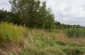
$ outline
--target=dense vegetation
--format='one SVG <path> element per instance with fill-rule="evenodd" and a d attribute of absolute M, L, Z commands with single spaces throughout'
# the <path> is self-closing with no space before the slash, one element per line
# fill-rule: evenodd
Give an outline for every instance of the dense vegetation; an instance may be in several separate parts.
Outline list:
<path fill-rule="evenodd" d="M 41 2 L 40 0 L 9 0 L 10 3 L 12 8 L 11 7 L 11 11 L 4 10 L 0 10 L 0 55 L 84 55 L 85 53 L 85 30 L 84 30 L 85 28 L 80 26 L 81 25 L 69 25 L 63 24 L 54 20 L 55 17 L 54 16 L 51 9 L 46 7 L 46 1 Z"/>
<path fill-rule="evenodd" d="M 84 43 L 85 38 L 75 38 L 77 39 L 73 38 L 68 38 L 65 34 L 63 30 L 57 30 L 53 31 L 38 29 L 31 29 L 29 30 L 28 28 L 28 37 L 26 37 L 25 41 L 27 41 L 27 43 L 28 47 L 23 49 L 19 52 L 17 54 L 15 53 L 10 53 L 10 55 L 13 55 L 11 54 L 16 55 L 84 55 L 85 53 L 85 41 Z"/>
<path fill-rule="evenodd" d="M 85 37 L 85 29 L 83 28 L 79 28 L 71 27 L 73 28 L 66 29 L 66 34 L 70 37 Z"/>
<path fill-rule="evenodd" d="M 1 28 L 0 33 L 0 42 L 9 42 L 7 43 L 12 42 L 17 42 L 22 40 L 23 32 L 22 27 L 17 27 L 16 25 L 5 23 L 1 23 L 0 26 L 0 30 Z"/>
<path fill-rule="evenodd" d="M 46 2 L 44 2 L 46 1 L 42 2 L 39 0 L 11 0 L 10 2 L 12 6 L 12 10 L 13 14 L 17 14 L 19 19 L 20 17 L 22 19 L 22 23 L 26 25 L 27 26 L 31 27 L 32 29 L 32 27 L 39 28 L 50 28 L 54 27 L 54 16 L 51 12 L 51 10 L 49 7 L 47 10 L 46 6 Z"/>

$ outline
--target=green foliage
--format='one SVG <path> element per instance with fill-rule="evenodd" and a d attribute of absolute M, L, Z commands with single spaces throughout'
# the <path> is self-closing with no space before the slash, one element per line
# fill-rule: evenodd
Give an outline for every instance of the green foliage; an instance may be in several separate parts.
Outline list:
<path fill-rule="evenodd" d="M 62 29 L 71 28 L 69 27 L 74 27 L 78 28 L 82 26 L 78 25 L 75 25 L 65 24 L 55 21 L 55 28 L 60 29 L 60 28 Z"/>
<path fill-rule="evenodd" d="M 4 22 L 2 21 L 6 22 L 10 22 L 8 23 L 12 22 L 10 23 L 21 25 L 23 22 L 21 17 L 20 19 L 18 14 L 13 14 L 12 12 L 4 10 L 0 10 L 0 22 Z"/>
<path fill-rule="evenodd" d="M 48 28 L 46 29 L 51 28 L 55 27 L 54 26 L 54 16 L 51 12 L 51 10 L 46 8 L 46 1 L 45 1 L 41 3 L 40 0 L 10 0 L 11 6 L 12 6 L 12 10 L 13 14 L 15 14 L 20 15 L 17 17 L 23 20 L 22 22 L 21 20 L 22 23 L 29 27 L 42 28 Z M 24 9 L 23 10 L 23 8 L 24 8 Z"/>
<path fill-rule="evenodd" d="M 21 27 L 16 26 L 16 25 L 6 23 L 2 22 L 4 23 L 0 23 L 0 41 L 1 43 L 6 42 L 6 43 L 15 42 L 23 41 L 22 38 L 23 40 L 24 34 L 24 29 Z"/>
<path fill-rule="evenodd" d="M 77 28 L 71 27 L 73 28 L 70 28 L 66 30 L 65 29 L 66 34 L 70 37 L 85 37 L 85 29 L 81 28 Z"/>
<path fill-rule="evenodd" d="M 58 50 L 59 49 L 49 50 L 39 49 L 35 48 L 34 50 L 31 46 L 31 48 L 24 49 L 18 54 L 17 55 L 63 55 L 64 53 L 63 52 Z M 15 55 L 17 54 L 13 54 Z"/>
<path fill-rule="evenodd" d="M 25 42 L 26 40 L 26 45 L 27 45 L 29 46 L 25 48 L 20 50 L 21 51 L 12 52 L 7 55 L 84 55 L 85 53 L 85 42 L 84 42 L 85 39 L 81 41 L 83 41 L 82 43 L 80 40 L 82 38 L 78 39 L 80 38 L 76 39 L 76 42 L 75 39 L 72 39 L 72 42 L 70 38 L 67 38 L 63 32 L 65 30 L 60 31 L 62 30 L 55 30 L 59 32 L 56 32 L 55 31 L 49 32 L 48 30 L 34 29 L 30 29 L 28 30 L 27 30 L 29 35 L 26 37 Z"/>
<path fill-rule="evenodd" d="M 3 10 L 0 10 L 0 21 L 9 21 L 10 19 L 10 17 L 11 13 Z M 10 15 L 9 16 L 9 14 L 10 14 Z"/>
<path fill-rule="evenodd" d="M 60 35 L 62 35 L 61 33 L 60 35 L 55 35 L 55 34 L 58 34 L 55 32 L 52 33 L 52 32 L 50 32 L 48 31 L 48 32 L 42 33 L 43 31 L 40 31 L 40 30 L 34 30 L 34 31 L 32 30 L 32 31 L 30 31 L 29 33 L 31 32 L 32 34 L 30 38 L 27 39 L 27 40 L 32 40 L 28 42 L 29 47 L 25 49 L 23 49 L 21 51 L 16 54 L 13 55 L 84 55 L 85 52 L 85 47 L 82 47 L 83 45 L 82 46 L 75 45 L 73 46 L 73 43 L 71 43 L 71 40 L 70 43 L 66 43 L 61 40 L 58 40 L 59 38 L 54 38 L 54 36 L 56 37 L 59 36 L 61 38 Z M 54 36 L 51 36 L 51 34 L 54 35 Z M 65 36 L 64 38 L 66 38 Z M 69 46 L 69 44 L 71 45 Z M 63 40 L 66 41 L 66 40 Z M 74 43 L 77 44 L 77 43 Z M 60 33 L 60 32 L 59 32 Z M 55 34 L 54 34 L 55 33 Z M 64 36 L 64 35 L 63 35 Z M 30 38 L 31 38 L 31 39 Z M 75 40 L 74 40 L 75 41 Z M 70 44 L 71 43 L 71 44 Z"/>
<path fill-rule="evenodd" d="M 84 53 L 82 50 L 78 49 L 73 49 L 67 48 L 69 49 L 64 49 L 64 52 L 68 55 L 83 55 Z"/>

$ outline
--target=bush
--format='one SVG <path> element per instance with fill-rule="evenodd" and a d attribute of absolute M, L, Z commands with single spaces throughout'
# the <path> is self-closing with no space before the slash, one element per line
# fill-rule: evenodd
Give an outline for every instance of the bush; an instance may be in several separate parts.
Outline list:
<path fill-rule="evenodd" d="M 85 35 L 85 29 L 81 28 L 72 28 L 74 27 L 67 29 L 65 31 L 67 35 L 67 36 L 72 37 L 84 37 Z"/>
<path fill-rule="evenodd" d="M 14 25 L 10 23 L 11 24 L 7 23 L 3 22 L 4 23 L 0 23 L 0 41 L 1 43 L 4 42 L 8 43 L 13 42 L 17 42 L 22 41 L 24 34 L 24 29 L 22 29 L 22 27 Z"/>
<path fill-rule="evenodd" d="M 85 53 L 79 49 L 64 49 L 64 52 L 68 55 L 83 55 Z"/>

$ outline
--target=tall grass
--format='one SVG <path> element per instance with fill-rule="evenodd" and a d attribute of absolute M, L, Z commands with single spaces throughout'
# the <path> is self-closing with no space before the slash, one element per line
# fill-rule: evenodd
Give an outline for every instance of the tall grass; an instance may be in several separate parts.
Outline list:
<path fill-rule="evenodd" d="M 22 41 L 24 34 L 24 29 L 22 27 L 15 25 L 14 25 L 10 23 L 11 24 L 7 23 L 3 22 L 4 23 L 0 23 L 0 42 L 3 43 L 4 42 L 8 43 L 12 42 L 11 43 L 13 42 L 17 42 Z"/>
<path fill-rule="evenodd" d="M 12 54 L 17 55 L 84 55 L 85 53 L 85 45 L 83 44 L 85 44 L 84 40 L 85 40 L 83 37 L 83 41 L 83 42 L 79 41 L 82 40 L 82 39 L 79 38 L 78 40 L 77 37 L 75 42 L 75 38 L 69 38 L 65 35 L 64 30 L 58 30 L 60 29 L 57 30 L 56 28 L 55 32 L 53 29 L 53 31 L 38 29 L 29 29 L 28 32 L 29 36 L 28 34 L 28 37 L 26 37 L 25 41 L 27 41 L 28 47 L 23 49 L 20 51 L 16 53 L 12 53 L 8 55 L 14 55 Z"/>
<path fill-rule="evenodd" d="M 74 27 L 67 29 L 65 30 L 66 34 L 70 37 L 85 37 L 85 29 L 81 28 L 72 28 Z"/>

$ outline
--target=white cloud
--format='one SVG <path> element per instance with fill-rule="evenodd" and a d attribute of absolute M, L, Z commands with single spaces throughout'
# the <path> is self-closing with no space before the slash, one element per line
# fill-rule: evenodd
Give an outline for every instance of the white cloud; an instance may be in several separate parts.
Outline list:
<path fill-rule="evenodd" d="M 76 24 L 85 25 L 85 0 L 46 0 L 48 1 L 47 5 L 48 3 L 48 6 L 52 6 L 53 14 L 54 12 L 56 19 L 55 17 L 56 20 L 62 22 L 60 23 L 71 24 Z"/>
<path fill-rule="evenodd" d="M 8 1 L 10 0 L 0 0 L 0 9 L 4 8 L 4 9 L 9 11 L 11 7 L 11 6 Z"/>

